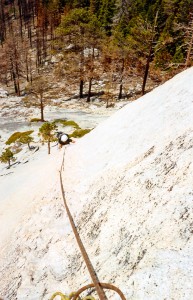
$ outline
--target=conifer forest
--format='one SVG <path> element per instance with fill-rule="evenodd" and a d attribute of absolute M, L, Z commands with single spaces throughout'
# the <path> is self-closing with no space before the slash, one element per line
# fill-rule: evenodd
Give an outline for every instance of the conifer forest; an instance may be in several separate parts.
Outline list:
<path fill-rule="evenodd" d="M 140 95 L 148 91 L 147 83 L 150 79 L 154 87 L 158 85 L 192 64 L 193 30 L 193 0 L 153 0 L 149 1 L 135 0 L 22 0 L 0 0 L 0 82 L 11 89 L 12 93 L 20 96 L 32 91 L 41 94 L 49 88 L 57 88 L 57 82 L 63 82 L 63 93 L 70 95 L 77 89 L 77 93 L 80 98 L 86 97 L 86 102 L 90 101 L 93 91 L 93 87 L 99 82 L 105 82 L 105 86 L 96 90 L 108 99 L 110 92 L 116 89 L 117 100 L 127 96 L 125 90 L 125 85 L 128 87 L 135 77 L 140 84 Z"/>

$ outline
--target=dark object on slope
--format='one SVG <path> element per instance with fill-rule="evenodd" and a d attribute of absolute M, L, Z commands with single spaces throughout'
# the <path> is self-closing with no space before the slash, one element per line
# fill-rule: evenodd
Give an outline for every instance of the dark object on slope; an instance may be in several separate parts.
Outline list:
<path fill-rule="evenodd" d="M 73 142 L 72 139 L 70 139 L 69 135 L 65 133 L 61 132 L 57 132 L 58 143 L 62 146 L 65 145 L 70 144 L 68 143 Z"/>

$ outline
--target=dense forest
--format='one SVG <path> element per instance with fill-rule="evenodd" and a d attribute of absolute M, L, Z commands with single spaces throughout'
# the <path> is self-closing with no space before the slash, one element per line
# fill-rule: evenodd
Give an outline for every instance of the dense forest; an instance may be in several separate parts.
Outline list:
<path fill-rule="evenodd" d="M 77 84 L 79 92 L 79 97 L 82 98 L 84 94 L 85 82 L 87 87 L 87 99 L 88 103 L 92 94 L 92 83 L 105 79 L 106 85 L 106 95 L 115 82 L 118 87 L 118 99 L 122 99 L 124 84 L 133 76 L 138 76 L 141 80 L 141 93 L 144 94 L 148 77 L 157 82 L 162 82 L 181 70 L 190 66 L 192 62 L 193 30 L 193 0 L 153 0 L 149 1 L 135 0 L 24 0 L 0 0 L 0 82 L 7 85 L 13 85 L 15 94 L 20 95 L 27 84 L 33 88 L 33 84 L 37 87 L 37 80 L 41 77 L 38 93 L 43 93 L 42 89 L 51 84 L 45 81 L 45 72 L 50 72 L 49 65 L 52 70 L 52 78 L 58 78 L 66 83 L 66 91 L 72 90 L 71 85 Z M 58 57 L 54 62 L 53 57 Z"/>

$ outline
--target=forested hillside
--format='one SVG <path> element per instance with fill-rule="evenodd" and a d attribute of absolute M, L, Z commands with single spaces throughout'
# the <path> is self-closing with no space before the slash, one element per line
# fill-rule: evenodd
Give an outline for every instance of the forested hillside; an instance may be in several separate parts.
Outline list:
<path fill-rule="evenodd" d="M 0 41 L 1 45 L 0 58 L 0 82 L 12 88 L 17 95 L 21 95 L 27 86 L 36 84 L 40 78 L 44 81 L 43 86 L 53 85 L 55 80 L 63 81 L 65 88 L 65 92 L 73 94 L 74 85 L 78 87 L 80 99 L 86 93 L 88 103 L 92 94 L 93 85 L 102 80 L 106 84 L 98 92 L 104 93 L 104 97 L 108 98 L 112 89 L 116 86 L 118 100 L 123 97 L 124 86 L 129 84 L 133 77 L 137 77 L 141 87 L 140 93 L 145 94 L 147 79 L 149 78 L 157 85 L 192 64 L 193 25 L 193 0 L 154 0 L 150 1 L 134 0 L 41 0 L 0 0 Z"/>

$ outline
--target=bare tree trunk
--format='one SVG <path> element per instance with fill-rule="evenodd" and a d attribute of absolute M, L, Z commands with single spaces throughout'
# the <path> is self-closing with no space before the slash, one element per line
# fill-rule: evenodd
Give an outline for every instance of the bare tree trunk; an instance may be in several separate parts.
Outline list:
<path fill-rule="evenodd" d="M 35 4 L 33 1 L 30 6 L 30 11 L 32 15 L 32 19 L 33 27 L 35 27 L 35 6 L 34 8 Z"/>
<path fill-rule="evenodd" d="M 110 107 L 109 106 L 109 98 L 107 98 L 106 101 L 106 108 Z"/>
<path fill-rule="evenodd" d="M 149 52 L 146 62 L 145 71 L 143 79 L 142 90 L 142 95 L 146 94 L 145 93 L 145 88 L 146 84 L 149 71 L 150 63 L 152 58 L 154 54 L 153 46 L 154 44 L 156 33 L 157 20 L 158 16 L 158 12 L 157 10 L 156 15 L 154 21 L 154 25 L 152 35 L 150 46 Z"/>
<path fill-rule="evenodd" d="M 18 88 L 16 78 L 16 74 L 15 73 L 13 63 L 11 58 L 11 74 L 14 85 L 15 93 L 17 94 L 18 92 Z"/>
<path fill-rule="evenodd" d="M 19 78 L 17 78 L 17 91 L 18 89 L 17 95 L 20 96 L 21 95 L 20 88 Z"/>
<path fill-rule="evenodd" d="M 32 49 L 32 34 L 31 25 L 31 21 L 28 21 L 28 37 L 30 41 L 30 46 Z"/>
<path fill-rule="evenodd" d="M 20 88 L 19 75 L 19 69 L 17 61 L 16 62 L 16 74 L 17 78 L 16 82 L 17 80 L 17 85 L 18 93 L 17 93 L 19 97 L 20 95 Z"/>
<path fill-rule="evenodd" d="M 14 18 L 16 18 L 16 12 L 15 5 L 15 1 L 13 0 L 13 3 L 11 5 L 13 10 Z"/>
<path fill-rule="evenodd" d="M 32 73 L 32 63 L 31 58 L 30 56 L 29 64 L 29 68 L 30 80 L 31 85 L 33 80 Z"/>
<path fill-rule="evenodd" d="M 39 74 L 39 67 L 42 63 L 42 47 L 41 34 L 39 28 L 37 28 L 36 31 L 36 66 Z"/>
<path fill-rule="evenodd" d="M 187 69 L 190 65 L 190 57 L 193 44 L 193 31 L 192 29 L 191 41 L 190 39 L 189 47 L 187 53 L 187 55 L 185 65 L 185 69 Z"/>
<path fill-rule="evenodd" d="M 5 18 L 4 7 L 3 0 L 0 0 L 0 33 L 1 37 L 0 35 L 1 39 L 0 38 L 1 42 L 2 47 L 3 45 L 3 41 L 5 40 L 6 34 L 6 29 Z"/>
<path fill-rule="evenodd" d="M 125 58 L 122 58 L 122 64 L 121 73 L 121 77 L 119 91 L 118 99 L 120 100 L 122 97 L 123 83 L 123 74 L 125 67 Z"/>
<path fill-rule="evenodd" d="M 143 77 L 142 91 L 142 95 L 146 94 L 145 93 L 145 88 L 147 80 L 149 69 L 151 59 L 153 54 L 153 50 L 152 45 L 151 46 L 148 57 L 147 58 L 145 69 L 144 78 Z"/>
<path fill-rule="evenodd" d="M 50 154 L 50 141 L 48 141 L 48 154 Z"/>
<path fill-rule="evenodd" d="M 79 66 L 80 78 L 81 78 L 80 81 L 80 93 L 79 91 L 80 98 L 83 98 L 83 94 L 84 78 L 83 73 L 84 73 L 83 69 L 84 65 L 84 53 L 82 48 L 80 56 L 80 68 Z M 83 38 L 83 35 L 82 36 Z"/>
<path fill-rule="evenodd" d="M 119 92 L 118 99 L 120 100 L 122 98 L 122 94 L 123 84 L 121 83 L 119 87 Z"/>
<path fill-rule="evenodd" d="M 79 93 L 79 97 L 82 98 L 83 98 L 83 89 L 84 83 L 82 79 L 80 81 Z"/>
<path fill-rule="evenodd" d="M 90 78 L 89 81 L 89 87 L 88 91 L 87 102 L 90 102 L 91 95 L 92 83 L 92 79 L 94 78 Z"/>
<path fill-rule="evenodd" d="M 21 8 L 22 5 L 21 0 L 18 0 L 19 12 L 20 27 L 20 35 L 22 40 L 23 38 L 23 34 L 22 29 L 23 25 L 22 18 L 22 6 Z"/>
<path fill-rule="evenodd" d="M 29 72 L 28 61 L 27 48 L 26 51 L 25 59 L 26 67 L 26 77 L 28 83 L 29 81 Z"/>
<path fill-rule="evenodd" d="M 42 43 L 43 57 L 44 61 L 45 61 L 47 54 L 47 45 L 46 30 L 44 26 L 42 29 Z"/>
<path fill-rule="evenodd" d="M 40 98 L 40 102 L 41 116 L 41 121 L 44 122 L 44 109 L 43 100 L 43 96 L 41 93 Z"/>
<path fill-rule="evenodd" d="M 5 79 L 6 86 L 8 87 L 8 72 L 6 72 Z"/>

